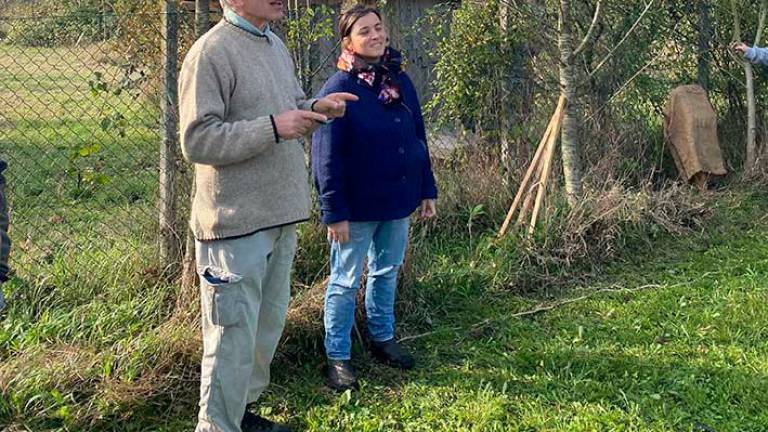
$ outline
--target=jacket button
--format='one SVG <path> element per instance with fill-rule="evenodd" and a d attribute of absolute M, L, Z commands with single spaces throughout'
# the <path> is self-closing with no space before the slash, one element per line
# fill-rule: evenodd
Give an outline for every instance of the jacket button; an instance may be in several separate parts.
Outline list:
<path fill-rule="evenodd" d="M 407 182 L 407 180 L 406 176 L 403 176 L 401 179 L 402 182 L 405 183 Z"/>
<path fill-rule="evenodd" d="M 401 146 L 398 150 L 398 151 L 401 155 L 404 154 L 405 154 L 405 149 L 402 147 Z"/>
<path fill-rule="evenodd" d="M 398 117 L 393 120 L 397 123 L 400 123 L 401 121 L 402 120 Z"/>

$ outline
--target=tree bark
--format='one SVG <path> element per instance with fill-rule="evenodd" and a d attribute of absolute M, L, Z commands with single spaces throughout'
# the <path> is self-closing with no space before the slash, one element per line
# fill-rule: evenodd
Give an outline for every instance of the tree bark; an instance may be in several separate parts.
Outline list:
<path fill-rule="evenodd" d="M 563 165 L 567 198 L 570 205 L 574 206 L 578 203 L 582 195 L 582 166 L 575 109 L 576 82 L 573 52 L 573 37 L 571 27 L 571 0 L 560 0 L 559 17 L 559 36 L 558 43 L 560 51 L 560 69 L 559 67 L 561 94 L 565 99 L 566 105 L 561 134 L 561 142 Z"/>
<path fill-rule="evenodd" d="M 505 186 L 509 186 L 512 174 L 513 156 L 512 143 L 510 139 L 511 116 L 509 102 L 510 93 L 509 78 L 505 72 L 508 71 L 502 71 L 501 76 L 497 80 L 499 87 L 499 128 L 500 148 L 502 167 L 504 171 L 503 181 Z M 511 54 L 509 45 L 506 37 L 509 23 L 509 11 L 510 5 L 506 2 L 501 2 L 499 6 L 499 20 L 500 30 L 503 38 L 503 43 L 501 49 L 502 57 L 506 59 L 510 58 Z"/>
<path fill-rule="evenodd" d="M 751 63 L 743 59 L 739 59 L 744 67 L 745 73 L 746 88 L 747 110 L 746 152 L 744 164 L 744 171 L 747 173 L 752 172 L 755 168 L 757 156 L 757 150 L 756 137 L 757 133 L 756 120 L 756 107 L 754 83 L 754 71 Z M 732 13 L 734 22 L 733 33 L 733 42 L 741 42 L 740 15 L 738 0 L 731 0 Z M 755 38 L 754 45 L 758 45 L 760 41 L 766 17 L 768 13 L 768 0 L 761 0 L 760 7 L 760 15 L 758 27 Z"/>
<path fill-rule="evenodd" d="M 701 87 L 708 91 L 710 86 L 711 42 L 713 35 L 710 12 L 710 5 L 708 0 L 701 0 L 699 4 L 699 20 L 698 24 L 699 42 L 699 46 L 697 74 L 697 81 Z"/>
<path fill-rule="evenodd" d="M 746 152 L 746 166 L 749 171 L 756 169 L 758 149 L 757 148 L 757 124 L 756 101 L 754 83 L 754 70 L 749 62 L 744 63 L 749 66 L 747 72 L 748 112 L 749 117 L 748 126 L 748 138 Z M 768 0 L 761 0 L 759 11 L 759 20 L 754 43 L 754 47 L 760 45 L 766 19 L 766 15 L 768 15 Z"/>
<path fill-rule="evenodd" d="M 746 144 L 745 167 L 745 172 L 750 172 L 755 168 L 756 160 L 756 138 L 757 134 L 756 121 L 756 105 L 754 83 L 754 71 L 750 62 L 743 62 L 745 73 L 747 100 L 747 131 Z"/>

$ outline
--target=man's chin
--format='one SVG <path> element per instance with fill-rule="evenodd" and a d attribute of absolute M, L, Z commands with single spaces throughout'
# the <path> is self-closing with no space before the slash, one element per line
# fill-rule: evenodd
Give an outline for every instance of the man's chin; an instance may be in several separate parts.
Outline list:
<path fill-rule="evenodd" d="M 282 11 L 278 12 L 276 12 L 270 16 L 269 21 L 274 22 L 284 19 L 285 15 L 286 14 Z"/>

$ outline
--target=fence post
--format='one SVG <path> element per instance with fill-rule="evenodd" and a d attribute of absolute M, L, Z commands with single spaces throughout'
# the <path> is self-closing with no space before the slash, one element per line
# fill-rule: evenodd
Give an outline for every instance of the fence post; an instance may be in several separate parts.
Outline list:
<path fill-rule="evenodd" d="M 199 37 L 206 33 L 209 29 L 210 23 L 210 0 L 196 0 L 195 13 L 196 36 Z"/>
<path fill-rule="evenodd" d="M 162 103 L 162 121 L 163 137 L 160 153 L 159 182 L 160 186 L 159 201 L 160 256 L 162 265 L 169 274 L 174 274 L 179 261 L 178 257 L 179 243 L 178 234 L 176 229 L 177 217 L 176 180 L 177 173 L 178 125 L 178 98 L 177 89 L 178 73 L 177 69 L 178 59 L 178 16 L 175 0 L 165 0 L 163 23 L 164 95 Z"/>
<path fill-rule="evenodd" d="M 198 283 L 195 258 L 195 242 L 190 229 L 186 229 L 186 236 L 184 246 L 184 256 L 182 262 L 181 287 L 180 295 L 178 296 L 176 305 L 177 313 L 187 315 L 190 311 L 189 306 L 193 304 L 197 298 L 195 296 L 195 288 Z M 196 24 L 196 35 L 198 38 L 204 35 L 210 29 L 210 4 L 209 0 L 196 0 L 195 16 Z M 191 210 L 196 188 L 194 175 L 190 185 L 189 197 Z"/>

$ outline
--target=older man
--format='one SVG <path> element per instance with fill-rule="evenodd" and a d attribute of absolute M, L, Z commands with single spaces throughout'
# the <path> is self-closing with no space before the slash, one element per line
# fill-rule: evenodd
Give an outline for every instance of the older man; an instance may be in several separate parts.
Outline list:
<path fill-rule="evenodd" d="M 290 55 L 284 44 L 269 28 L 269 22 L 283 18 L 283 2 L 271 0 L 222 0 L 224 19 L 193 45 L 184 62 L 180 77 L 181 142 L 184 156 L 196 166 L 196 191 L 190 223 L 196 238 L 197 264 L 201 279 L 201 297 L 203 352 L 197 432 L 284 431 L 288 430 L 248 411 L 247 405 L 255 402 L 269 383 L 270 367 L 283 327 L 290 294 L 290 273 L 296 247 L 296 224 L 308 219 L 310 203 L 308 179 L 303 149 L 297 139 L 313 130 L 318 123 L 344 115 L 346 101 L 357 100 L 355 96 L 343 93 L 333 94 L 319 100 L 307 100 L 297 81 Z"/>

